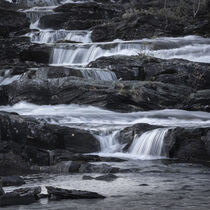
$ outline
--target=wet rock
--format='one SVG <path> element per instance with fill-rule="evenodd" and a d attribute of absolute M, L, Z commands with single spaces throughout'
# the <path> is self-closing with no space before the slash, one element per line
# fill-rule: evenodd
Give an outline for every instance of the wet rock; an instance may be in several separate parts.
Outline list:
<path fill-rule="evenodd" d="M 99 176 L 94 179 L 102 181 L 109 181 L 107 182 L 112 181 L 113 181 L 119 177 L 113 174 L 108 174 L 106 175 Z"/>
<path fill-rule="evenodd" d="M 5 193 L 1 185 L 1 182 L 0 184 L 0 196 L 4 195 Z"/>
<path fill-rule="evenodd" d="M 24 184 L 25 184 L 25 183 L 24 179 L 19 176 L 14 176 L 14 175 L 12 176 L 2 177 L 2 185 L 3 187 L 10 186 L 20 186 Z"/>
<path fill-rule="evenodd" d="M 118 78 L 122 78 L 124 80 L 131 80 L 152 81 L 156 81 L 178 85 L 185 85 L 197 89 L 210 89 L 210 82 L 209 84 L 210 77 L 210 65 L 205 63 L 198 63 L 179 59 L 175 59 L 165 60 L 151 57 L 147 56 L 113 56 L 109 57 L 103 57 L 96 60 L 90 63 L 88 67 L 99 68 L 106 68 L 112 71 L 116 74 Z M 164 46 L 164 44 L 156 42 L 153 46 L 155 49 L 179 47 L 174 43 L 170 46 Z"/>
<path fill-rule="evenodd" d="M 196 92 L 191 94 L 189 97 L 189 101 L 188 106 L 190 110 L 196 110 L 205 111 L 209 112 L 210 110 L 210 89 L 205 89 L 207 90 L 202 90 L 196 91 Z"/>
<path fill-rule="evenodd" d="M 27 205 L 33 203 L 37 201 L 37 195 L 41 193 L 41 187 L 36 187 L 32 188 L 21 188 L 13 191 L 9 193 L 5 193 L 4 195 L 0 196 L 0 206 L 4 206 L 21 205 Z"/>
<path fill-rule="evenodd" d="M 109 6 L 108 4 L 84 3 L 73 4 L 69 3 L 70 4 L 65 4 L 55 9 L 55 14 L 48 15 L 41 17 L 40 22 L 39 24 L 41 28 L 66 29 L 71 30 L 84 30 L 88 29 L 93 26 L 100 24 L 107 21 L 107 20 L 117 16 L 122 13 L 121 9 L 123 8 L 119 6 L 113 6 L 115 5 Z"/>
<path fill-rule="evenodd" d="M 111 41 L 115 39 L 130 40 L 134 40 L 146 38 L 150 38 L 156 36 L 178 36 L 182 34 L 183 32 L 183 26 L 178 22 L 173 19 L 169 19 L 169 23 L 166 31 L 166 21 L 164 16 L 148 14 L 144 14 L 133 15 L 131 17 L 125 18 L 121 18 L 120 21 L 113 21 L 106 24 L 96 26 L 90 29 L 92 30 L 91 38 L 94 42 Z M 132 10 L 131 13 L 132 14 Z"/>
<path fill-rule="evenodd" d="M 3 90 L 7 95 L 8 99 L 8 103 L 13 104 L 23 100 L 34 103 L 41 104 L 67 104 L 71 103 L 82 104 L 89 104 L 117 111 L 129 111 L 146 110 L 170 108 L 184 108 L 185 106 L 184 102 L 192 91 L 189 87 L 168 84 L 156 82 L 138 82 L 128 81 L 124 82 L 112 81 L 97 81 L 71 77 L 60 78 L 48 80 L 38 79 L 26 79 L 20 80 L 4 87 Z"/>
<path fill-rule="evenodd" d="M 113 167 L 107 164 L 96 164 L 82 163 L 79 169 L 79 173 L 118 173 L 120 169 L 116 167 Z"/>
<path fill-rule="evenodd" d="M 93 180 L 94 178 L 90 176 L 85 175 L 81 178 L 84 180 Z"/>
<path fill-rule="evenodd" d="M 39 63 L 43 63 L 48 64 L 50 62 L 51 48 L 45 45 L 41 45 L 37 44 L 35 45 L 33 45 L 28 48 L 24 50 L 20 53 L 20 59 L 23 61 L 33 61 Z"/>
<path fill-rule="evenodd" d="M 0 8 L 0 37 L 4 37 L 3 38 L 7 37 L 12 36 L 12 33 L 16 31 L 22 30 L 29 27 L 29 21 L 25 14 L 23 13 L 11 10 L 8 10 Z"/>
<path fill-rule="evenodd" d="M 22 155 L 25 159 L 37 164 L 44 165 L 49 165 L 50 161 L 49 150 L 58 149 L 65 149 L 71 152 L 78 153 L 86 153 L 97 152 L 99 149 L 99 144 L 98 140 L 94 137 L 87 131 L 82 130 L 78 129 L 59 126 L 42 123 L 32 118 L 22 117 L 16 114 L 12 114 L 1 112 L 0 115 L 0 142 L 6 142 L 9 151 L 13 151 L 15 154 Z"/>
<path fill-rule="evenodd" d="M 105 198 L 104 196 L 99 194 L 95 192 L 86 191 L 74 190 L 70 190 L 59 188 L 52 187 L 50 186 L 46 186 L 49 195 L 49 199 L 52 200 L 70 199 L 90 199 Z"/>
<path fill-rule="evenodd" d="M 7 150 L 7 153 L 6 151 L 0 152 L 0 168 L 4 168 L 6 170 L 0 170 L 0 176 L 4 176 L 17 175 L 17 174 L 19 175 L 35 173 L 35 171 L 31 170 L 28 163 L 20 156 L 22 155 L 17 155 L 11 152 L 11 147 L 7 144 L 6 149 L 1 143 L 1 148 L 5 150 Z M 17 149 L 18 147 L 19 146 L 15 147 Z"/>
<path fill-rule="evenodd" d="M 168 154 L 170 158 L 176 158 L 179 160 L 189 161 L 204 160 L 209 160 L 210 158 L 210 129 L 208 128 L 190 128 L 186 129 L 182 128 L 175 128 L 177 129 L 172 129 L 168 131 L 168 133 L 165 137 L 165 143 L 166 151 L 168 151 Z"/>
<path fill-rule="evenodd" d="M 95 178 L 90 176 L 84 175 L 82 179 L 85 180 L 94 180 L 92 179 L 102 181 L 107 181 L 108 182 L 113 181 L 118 178 L 116 175 L 112 174 L 108 174 L 104 175 L 96 177 Z"/>

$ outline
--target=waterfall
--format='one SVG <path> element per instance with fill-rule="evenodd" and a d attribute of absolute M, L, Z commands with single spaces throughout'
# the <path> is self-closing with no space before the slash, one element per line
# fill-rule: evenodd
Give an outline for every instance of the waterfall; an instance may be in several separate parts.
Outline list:
<path fill-rule="evenodd" d="M 98 69 L 83 68 L 79 69 L 79 70 L 84 78 L 88 79 L 101 80 L 108 81 L 112 81 L 117 80 L 117 77 L 115 73 L 111 71 L 108 70 Z"/>
<path fill-rule="evenodd" d="M 58 30 L 40 30 L 42 31 L 27 33 L 29 34 L 25 34 L 31 38 L 31 42 L 38 43 L 55 43 L 58 41 L 65 41 L 82 42 L 87 43 L 91 42 L 91 32 L 89 31 L 76 31 Z"/>
<path fill-rule="evenodd" d="M 128 55 L 126 56 L 136 55 L 147 48 L 147 46 L 146 46 L 141 43 L 131 43 L 129 42 L 115 43 L 111 42 L 113 43 L 108 43 L 103 45 L 99 44 L 79 45 L 76 47 L 73 45 L 64 46 L 64 48 L 54 48 L 52 52 L 51 59 L 51 64 L 56 65 L 86 65 L 92 61 L 96 60 L 98 58 L 103 56 L 122 55 Z"/>
<path fill-rule="evenodd" d="M 110 134 L 106 135 L 107 134 L 103 135 L 95 135 L 95 136 L 99 141 L 101 149 L 101 152 L 104 153 L 112 153 L 116 152 L 121 151 L 122 146 L 118 141 L 119 131 L 115 131 Z"/>
<path fill-rule="evenodd" d="M 0 76 L 0 85 L 7 85 L 13 83 L 15 81 L 19 80 L 21 76 L 22 75 L 11 75 L 11 70 L 9 69 L 5 71 L 4 74 Z"/>
<path fill-rule="evenodd" d="M 160 159 L 167 156 L 163 148 L 164 138 L 168 131 L 168 128 L 159 128 L 143 133 L 140 137 L 136 135 L 134 138 L 132 143 L 128 150 L 128 151 L 123 153 L 123 149 L 125 145 L 120 144 L 118 139 L 119 137 L 119 130 L 107 135 L 95 135 L 95 137 L 99 140 L 101 148 L 101 155 L 105 154 L 105 155 L 109 154 L 111 156 L 125 157 L 126 158 L 147 160 L 154 159 Z"/>
<path fill-rule="evenodd" d="M 168 128 L 161 128 L 157 129 L 143 133 L 140 137 L 136 136 L 134 138 L 133 142 L 128 151 L 129 154 L 141 157 L 141 159 L 155 158 L 162 157 L 166 156 L 166 155 L 163 149 L 163 144 L 165 135 L 167 134 Z"/>

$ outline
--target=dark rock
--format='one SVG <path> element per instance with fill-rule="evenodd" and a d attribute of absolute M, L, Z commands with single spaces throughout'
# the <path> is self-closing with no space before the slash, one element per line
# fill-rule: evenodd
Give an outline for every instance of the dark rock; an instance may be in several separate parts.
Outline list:
<path fill-rule="evenodd" d="M 114 56 L 110 57 L 104 57 L 100 58 L 92 62 L 87 66 L 95 68 L 107 68 L 112 71 L 116 74 L 118 78 L 122 78 L 124 80 L 131 80 L 152 81 L 156 81 L 178 85 L 185 85 L 197 89 L 210 89 L 210 82 L 209 84 L 210 77 L 210 65 L 205 63 L 199 63 L 178 59 L 174 59 L 166 60 L 144 56 Z M 178 46 L 172 46 L 177 45 L 176 43 L 169 46 L 164 46 L 164 44 L 156 42 L 153 47 L 158 49 L 163 48 L 167 48 L 180 47 Z"/>
<path fill-rule="evenodd" d="M 29 27 L 29 21 L 25 14 L 23 13 L 11 10 L 8 10 L 0 8 L 0 37 L 8 37 L 12 35 L 11 33 L 17 31 L 22 30 Z"/>
<path fill-rule="evenodd" d="M 6 169 L 4 170 L 0 170 L 0 176 L 3 176 L 18 175 L 16 174 L 21 175 L 34 173 L 36 172 L 30 169 L 28 163 L 20 156 L 22 155 L 15 155 L 15 154 L 11 152 L 7 152 L 7 153 L 1 151 L 0 154 L 0 168 Z M 10 151 L 11 149 L 9 145 L 8 144 L 8 148 L 4 149 Z M 1 145 L 2 147 L 2 144 Z"/>
<path fill-rule="evenodd" d="M 1 182 L 0 184 L 0 196 L 4 195 L 5 193 L 1 185 Z M 1 181 L 1 180 L 0 179 L 0 181 Z"/>
<path fill-rule="evenodd" d="M 70 4 L 65 4 L 55 9 L 55 14 L 48 15 L 41 17 L 40 22 L 40 24 L 39 22 L 41 28 L 47 28 L 60 29 L 62 28 L 70 30 L 83 30 L 88 29 L 93 26 L 100 24 L 107 21 L 107 20 L 120 15 L 122 12 L 122 7 L 113 5 L 109 6 L 108 4 L 84 3 L 73 4 L 69 3 Z"/>
<path fill-rule="evenodd" d="M 24 184 L 25 184 L 25 183 L 24 179 L 18 176 L 8 176 L 6 177 L 2 177 L 2 185 L 3 187 L 10 186 L 20 186 Z"/>
<path fill-rule="evenodd" d="M 7 95 L 8 99 L 8 103 L 13 104 L 23 100 L 34 103 L 41 104 L 67 104 L 71 103 L 82 104 L 89 104 L 113 110 L 122 111 L 129 111 L 146 110 L 170 108 L 184 108 L 186 104 L 184 104 L 192 90 L 188 87 L 155 82 L 135 82 L 131 81 L 123 82 L 85 80 L 81 78 L 67 77 L 49 80 L 37 79 L 26 79 L 20 80 L 4 87 L 3 90 Z"/>
<path fill-rule="evenodd" d="M 177 128 L 175 129 L 170 129 L 165 137 L 165 141 L 166 151 L 168 151 L 168 154 L 170 158 L 176 158 L 179 160 L 188 161 L 203 160 L 205 161 L 210 159 L 210 129 L 208 128 Z"/>
<path fill-rule="evenodd" d="M 48 64 L 50 62 L 51 48 L 46 46 L 47 45 L 42 45 L 36 44 L 31 46 L 25 50 L 23 50 L 20 54 L 20 59 L 23 61 L 33 61 L 35 62 Z"/>
<path fill-rule="evenodd" d="M 33 203 L 37 201 L 37 195 L 40 194 L 41 190 L 41 187 L 36 187 L 32 188 L 21 188 L 13 191 L 9 193 L 3 194 L 5 195 L 0 196 L 0 206 L 4 206 L 21 205 L 27 205 L 31 203 Z"/>
<path fill-rule="evenodd" d="M 96 179 L 90 176 L 85 175 L 81 178 L 84 180 L 91 180 Z"/>
<path fill-rule="evenodd" d="M 191 94 L 189 97 L 188 107 L 190 107 L 187 109 L 194 110 L 206 111 L 209 112 L 210 110 L 210 89 L 205 89 L 207 90 L 202 90 L 196 91 L 196 92 Z"/>
<path fill-rule="evenodd" d="M 95 179 L 93 180 L 105 181 L 110 182 L 108 181 L 113 181 L 118 178 L 116 175 L 112 174 L 108 174 L 104 175 L 96 177 L 95 178 L 90 176 L 84 175 L 82 179 L 85 180 L 92 180 Z"/>
<path fill-rule="evenodd" d="M 0 112 L 0 141 L 8 144 L 10 150 L 17 154 L 22 155 L 25 159 L 37 164 L 44 165 L 49 165 L 50 161 L 49 150 L 58 149 L 65 149 L 71 152 L 78 153 L 86 153 L 97 152 L 100 148 L 98 140 L 92 135 L 87 131 L 71 128 L 48 124 L 44 124 L 34 119 L 20 116 L 15 114 L 11 114 L 4 112 Z"/>
<path fill-rule="evenodd" d="M 113 181 L 118 178 L 116 175 L 112 174 L 107 174 L 105 175 L 99 176 L 95 178 L 96 180 L 105 181 Z"/>
<path fill-rule="evenodd" d="M 137 15 L 134 15 L 130 17 L 126 18 L 121 18 L 120 21 L 113 21 L 106 24 L 96 26 L 90 29 L 92 30 L 91 38 L 94 42 L 111 41 L 115 39 L 130 40 L 134 40 L 146 38 L 150 38 L 156 36 L 180 36 L 183 32 L 183 27 L 179 22 L 174 20 L 175 19 L 169 19 L 167 30 L 166 29 L 166 20 L 164 16 L 147 14 L 141 14 Z"/>
<path fill-rule="evenodd" d="M 50 186 L 46 186 L 49 195 L 49 199 L 52 200 L 70 199 L 90 199 L 105 198 L 105 197 L 97 193 L 88 191 L 73 190 L 69 190 L 60 188 L 55 188 Z"/>
<path fill-rule="evenodd" d="M 150 186 L 147 184 L 141 184 L 138 186 Z"/>

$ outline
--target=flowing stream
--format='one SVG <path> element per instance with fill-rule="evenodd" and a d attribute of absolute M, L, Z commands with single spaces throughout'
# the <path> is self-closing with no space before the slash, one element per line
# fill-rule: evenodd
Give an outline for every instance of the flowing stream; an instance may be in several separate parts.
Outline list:
<path fill-rule="evenodd" d="M 161 110 L 127 113 L 114 112 L 95 107 L 72 104 L 68 105 L 36 105 L 25 102 L 21 102 L 12 106 L 0 106 L 0 111 L 15 112 L 21 115 L 32 116 L 41 121 L 53 124 L 89 130 L 98 140 L 102 149 L 97 155 L 119 157 L 129 161 L 118 163 L 111 163 L 112 165 L 127 168 L 137 168 L 138 172 L 123 174 L 117 180 L 112 183 L 101 182 L 94 180 L 83 181 L 81 175 L 35 175 L 26 177 L 26 186 L 42 185 L 42 191 L 46 193 L 45 185 L 54 185 L 62 187 L 96 191 L 106 195 L 107 199 L 103 201 L 73 201 L 51 202 L 43 201 L 33 204 L 28 207 L 22 206 L 13 209 L 25 210 L 29 209 L 98 209 L 110 209 L 114 206 L 118 209 L 154 209 L 158 206 L 164 209 L 205 209 L 209 204 L 209 188 L 210 184 L 209 177 L 210 169 L 200 165 L 178 164 L 168 162 L 164 145 L 164 138 L 167 134 L 168 130 L 177 127 L 210 127 L 210 113 L 179 110 Z M 32 43 L 39 43 L 53 46 L 49 66 L 60 66 L 78 71 L 86 79 L 117 81 L 116 73 L 103 69 L 92 69 L 85 66 L 91 62 L 103 56 L 124 55 L 129 56 L 142 54 L 164 59 L 179 58 L 197 62 L 210 63 L 210 39 L 197 36 L 191 36 L 172 38 L 167 37 L 127 41 L 115 40 L 108 42 L 93 43 L 91 39 L 91 31 L 83 30 L 65 30 L 41 29 L 38 22 L 42 16 L 54 13 L 53 9 L 57 6 L 66 3 L 91 2 L 85 0 L 81 1 L 67 0 L 17 0 L 16 3 L 24 5 L 29 8 L 21 11 L 26 13 L 31 22 L 31 31 L 24 36 L 30 37 Z M 124 145 L 118 141 L 120 131 L 138 123 L 146 123 L 152 125 L 160 126 L 161 128 L 148 131 L 139 136 L 135 135 L 131 145 L 124 152 Z M 6 85 L 18 80 L 21 76 L 12 76 L 9 69 L 0 75 L 0 85 Z M 43 75 L 40 68 L 37 74 Z M 10 191 L 14 187 L 10 187 L 5 190 Z M 8 210 L 14 210 L 11 208 L 4 208 Z"/>

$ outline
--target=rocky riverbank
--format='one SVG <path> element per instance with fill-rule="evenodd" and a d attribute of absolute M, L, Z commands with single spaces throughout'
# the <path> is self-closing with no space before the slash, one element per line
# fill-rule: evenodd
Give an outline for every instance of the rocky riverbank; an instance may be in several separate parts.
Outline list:
<path fill-rule="evenodd" d="M 164 6 L 164 1 L 158 0 L 152 1 L 148 0 L 134 1 L 125 0 L 107 1 L 102 0 L 88 1 L 66 1 L 62 0 L 32 1 L 27 0 L 9 1 L 0 0 L 0 164 L 3 188 L 9 189 L 6 194 L 0 185 L 0 206 L 31 204 L 46 196 L 53 202 L 65 199 L 89 199 L 104 198 L 108 196 L 85 189 L 81 191 L 50 187 L 46 183 L 48 194 L 42 195 L 43 187 L 30 187 L 12 190 L 7 187 L 24 185 L 30 183 L 27 176 L 33 174 L 64 174 L 81 176 L 79 182 L 85 182 L 91 188 L 95 182 L 119 183 L 122 177 L 130 176 L 134 177 L 147 172 L 147 160 L 157 160 L 164 159 L 159 170 L 152 165 L 149 173 L 168 173 L 166 167 L 180 162 L 209 164 L 210 156 L 210 41 L 209 34 L 210 28 L 209 1 L 202 1 L 196 10 L 192 0 L 168 0 Z M 141 160 L 144 166 L 138 166 Z M 179 173 L 170 169 L 170 173 Z M 149 185 L 142 183 L 141 187 Z"/>

